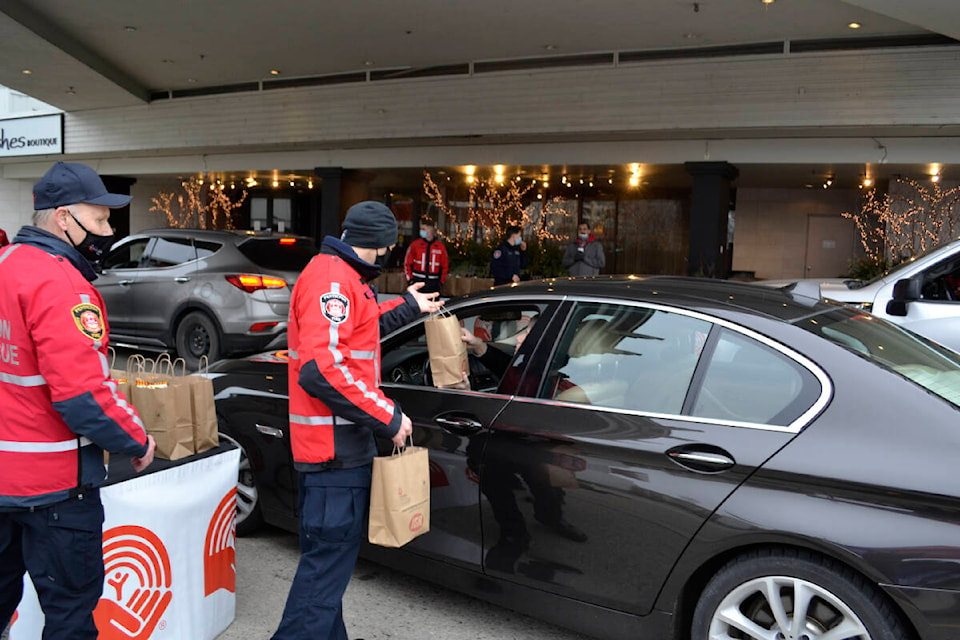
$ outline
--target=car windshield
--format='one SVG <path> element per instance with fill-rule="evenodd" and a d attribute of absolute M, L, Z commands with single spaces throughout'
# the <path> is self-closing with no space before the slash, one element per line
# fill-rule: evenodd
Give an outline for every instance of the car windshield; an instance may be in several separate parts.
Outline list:
<path fill-rule="evenodd" d="M 804 318 L 795 324 L 806 329 L 914 382 L 955 405 L 960 407 L 960 355 L 913 333 L 868 314 L 861 313 L 849 308 L 839 308 Z"/>
<path fill-rule="evenodd" d="M 244 255 L 256 264 L 264 269 L 280 271 L 302 271 L 317 252 L 315 244 L 312 240 L 304 238 L 285 238 L 272 237 L 268 238 L 252 238 L 240 244 L 238 248 Z"/>

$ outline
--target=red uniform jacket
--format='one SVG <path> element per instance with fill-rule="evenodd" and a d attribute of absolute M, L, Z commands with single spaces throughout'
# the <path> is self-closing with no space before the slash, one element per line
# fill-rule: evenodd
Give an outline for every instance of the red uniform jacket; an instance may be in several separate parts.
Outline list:
<path fill-rule="evenodd" d="M 419 307 L 409 294 L 378 305 L 375 290 L 366 282 L 380 270 L 360 260 L 349 246 L 329 236 L 324 242 L 323 253 L 314 257 L 297 280 L 292 295 L 288 328 L 289 366 L 289 420 L 295 469 L 306 471 L 355 467 L 370 463 L 376 452 L 374 434 L 391 439 L 399 429 L 402 412 L 380 389 L 380 326 L 389 330 L 419 315 Z"/>
<path fill-rule="evenodd" d="M 448 257 L 446 249 L 442 241 L 436 239 L 430 242 L 422 238 L 417 238 L 409 246 L 405 256 L 404 273 L 408 282 L 415 282 L 431 280 L 438 280 L 441 284 L 445 282 L 448 272 Z"/>
<path fill-rule="evenodd" d="M 108 376 L 107 344 L 109 331 L 101 297 L 86 277 L 96 277 L 84 259 L 66 243 L 40 229 L 25 227 L 10 245 L 0 250 L 0 468 L 0 509 L 39 506 L 64 500 L 80 487 L 97 486 L 104 480 L 103 450 L 139 456 L 146 454 L 146 436 L 141 420 Z"/>

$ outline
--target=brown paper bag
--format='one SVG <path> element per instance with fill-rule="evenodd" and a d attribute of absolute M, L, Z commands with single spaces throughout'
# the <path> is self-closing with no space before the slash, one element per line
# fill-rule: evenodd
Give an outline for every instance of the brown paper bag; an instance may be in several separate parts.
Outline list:
<path fill-rule="evenodd" d="M 461 338 L 460 324 L 456 316 L 442 312 L 429 317 L 424 321 L 431 373 L 434 386 L 442 387 L 460 384 L 464 379 L 464 373 L 469 371 L 469 367 L 465 342 Z"/>
<path fill-rule="evenodd" d="M 170 383 L 169 376 L 152 373 L 144 373 L 141 369 L 130 389 L 130 401 L 136 408 L 146 428 L 148 434 L 153 435 L 156 441 L 156 457 L 169 460 L 176 460 L 192 455 L 194 451 L 194 444 L 191 399 L 188 385 Z"/>
<path fill-rule="evenodd" d="M 214 387 L 211 379 L 207 375 L 209 367 L 209 362 L 205 354 L 200 360 L 200 372 L 185 377 L 189 380 L 194 427 L 194 436 L 195 452 L 200 453 L 219 446 L 218 425 L 214 397 Z"/>
<path fill-rule="evenodd" d="M 219 446 L 218 429 L 218 423 L 214 401 L 214 391 L 212 381 L 204 375 L 196 374 L 186 375 L 186 362 L 180 358 L 171 362 L 168 357 L 164 363 L 161 357 L 158 361 L 158 366 L 169 373 L 168 381 L 172 385 L 186 386 L 190 399 L 188 410 L 193 436 L 193 453 L 200 453 Z M 206 356 L 202 356 L 200 360 L 200 371 L 208 370 L 208 361 Z M 180 364 L 180 375 L 176 375 Z"/>
<path fill-rule="evenodd" d="M 430 519 L 430 490 L 428 449 L 421 447 L 407 446 L 401 451 L 394 450 L 393 455 L 373 458 L 368 537 L 370 543 L 386 547 L 400 547 L 416 537 L 429 531 Z"/>

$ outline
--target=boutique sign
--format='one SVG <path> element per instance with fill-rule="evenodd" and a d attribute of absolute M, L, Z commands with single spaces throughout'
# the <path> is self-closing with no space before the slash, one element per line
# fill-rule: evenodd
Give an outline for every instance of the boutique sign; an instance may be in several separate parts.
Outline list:
<path fill-rule="evenodd" d="M 0 119 L 0 157 L 54 154 L 63 154 L 63 118 L 62 114 L 49 115 L 9 119 Z"/>

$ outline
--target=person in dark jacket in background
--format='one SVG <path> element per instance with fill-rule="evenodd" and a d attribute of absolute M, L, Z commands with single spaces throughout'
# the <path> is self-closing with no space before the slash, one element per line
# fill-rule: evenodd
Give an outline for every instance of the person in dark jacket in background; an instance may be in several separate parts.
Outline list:
<path fill-rule="evenodd" d="M 528 260 L 526 252 L 527 246 L 521 235 L 521 228 L 517 226 L 509 226 L 507 230 L 505 239 L 493 254 L 490 267 L 495 286 L 499 285 L 520 282 L 520 271 L 527 266 Z"/>
<path fill-rule="evenodd" d="M 412 285 L 401 297 L 379 304 L 371 281 L 380 275 L 382 264 L 398 240 L 398 226 L 392 211 L 381 203 L 366 201 L 354 205 L 347 211 L 341 239 L 326 237 L 320 253 L 312 259 L 296 282 L 291 298 L 288 331 L 289 360 L 288 373 L 290 439 L 295 469 L 298 473 L 301 557 L 274 640 L 347 640 L 342 614 L 342 597 L 349 582 L 367 521 L 373 457 L 376 453 L 375 434 L 390 440 L 401 448 L 412 431 L 411 421 L 380 388 L 380 336 L 417 317 L 421 313 L 439 310 L 438 293 L 420 293 L 421 284 Z"/>

